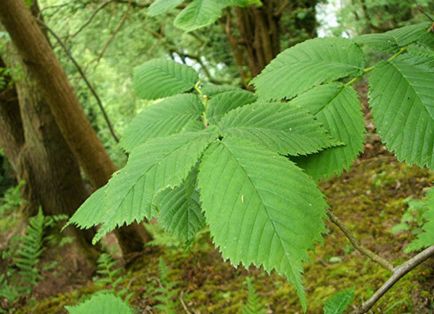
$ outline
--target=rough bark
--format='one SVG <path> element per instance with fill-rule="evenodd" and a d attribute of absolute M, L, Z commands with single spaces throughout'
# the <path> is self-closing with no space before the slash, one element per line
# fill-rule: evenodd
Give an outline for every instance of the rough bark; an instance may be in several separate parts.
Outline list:
<path fill-rule="evenodd" d="M 24 211 L 25 216 L 33 216 L 40 205 L 44 209 L 44 214 L 49 215 L 65 214 L 71 215 L 85 199 L 88 194 L 81 178 L 79 167 L 42 98 L 37 88 L 27 75 L 22 75 L 19 81 L 12 82 L 11 77 L 7 78 L 8 84 L 0 92 L 0 144 L 14 169 L 18 180 L 24 180 L 26 183 L 22 191 L 25 202 Z M 82 272 L 92 271 L 97 257 L 97 252 L 91 244 L 92 231 L 80 233 L 71 228 L 65 233 L 76 238 L 77 242 L 67 245 L 71 264 Z M 0 66 L 5 66 L 2 59 L 0 59 Z M 7 60 L 12 63 L 17 60 Z"/>
<path fill-rule="evenodd" d="M 24 144 L 24 135 L 18 101 L 18 96 L 15 88 L 11 81 L 12 81 L 10 77 L 4 77 L 5 85 L 0 91 L 0 147 L 3 148 L 5 154 L 9 159 L 9 160 L 17 173 L 15 166 L 18 162 L 19 151 Z M 5 69 L 6 66 L 0 57 L 0 69 Z"/>
<path fill-rule="evenodd" d="M 231 46 L 235 61 L 237 65 L 244 85 L 253 77 L 259 74 L 262 70 L 282 49 L 282 42 L 284 47 L 288 47 L 305 39 L 316 36 L 316 27 L 317 25 L 315 7 L 319 0 L 300 0 L 292 1 L 270 0 L 262 0 L 263 5 L 259 7 L 237 8 L 227 13 L 225 24 L 225 32 Z M 297 12 L 302 9 L 304 13 L 303 18 L 297 17 Z M 291 21 L 284 20 L 284 18 L 290 17 Z M 299 36 L 302 31 L 304 36 Z"/>
<path fill-rule="evenodd" d="M 0 5 L 0 20 L 8 32 L 22 59 L 26 69 L 34 79 L 44 98 L 62 134 L 84 171 L 95 188 L 100 187 L 107 183 L 111 174 L 117 169 L 88 121 L 80 104 L 76 97 L 67 77 L 36 20 L 22 0 L 1 0 Z M 124 255 L 135 254 L 143 250 L 144 241 L 142 237 L 143 232 L 137 224 L 119 229 L 116 234 L 126 232 L 125 236 L 117 237 Z"/>

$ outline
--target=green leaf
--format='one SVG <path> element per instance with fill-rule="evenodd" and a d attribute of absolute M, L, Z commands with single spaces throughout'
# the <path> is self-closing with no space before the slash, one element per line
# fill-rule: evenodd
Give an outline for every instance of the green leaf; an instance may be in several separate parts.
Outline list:
<path fill-rule="evenodd" d="M 239 89 L 235 89 L 237 90 L 228 91 L 220 93 L 212 97 L 211 98 L 208 103 L 207 114 L 208 120 L 212 123 L 217 123 L 221 119 L 223 115 L 232 110 L 239 107 L 256 102 L 257 98 L 253 93 Z"/>
<path fill-rule="evenodd" d="M 431 26 L 431 22 L 424 22 L 422 23 L 406 26 L 383 33 L 371 34 L 366 34 L 358 36 L 353 39 L 357 44 L 373 48 L 378 51 L 391 52 L 397 51 L 400 48 L 408 46 L 409 44 L 417 42 L 431 46 L 429 43 L 433 41 L 434 35 L 428 31 Z"/>
<path fill-rule="evenodd" d="M 286 50 L 278 55 L 252 82 L 255 87 L 260 99 L 272 99 L 279 100 L 283 98 L 291 98 L 300 94 L 315 86 L 331 81 L 351 75 L 356 75 L 361 73 L 364 65 L 364 60 L 362 51 L 357 45 L 349 40 L 341 38 L 319 38 L 308 40 L 304 42 Z"/>
<path fill-rule="evenodd" d="M 313 180 L 286 158 L 272 152 L 262 149 L 253 143 L 233 138 L 226 138 L 222 141 L 211 144 L 205 153 L 199 171 L 198 180 L 203 210 L 214 242 L 219 248 L 224 258 L 229 259 L 235 265 L 242 264 L 247 267 L 252 264 L 263 266 L 266 271 L 274 270 L 286 276 L 295 286 L 303 307 L 306 308 L 306 301 L 301 279 L 302 262 L 307 259 L 307 251 L 319 240 L 324 229 L 324 218 L 327 205 Z"/>
<path fill-rule="evenodd" d="M 385 33 L 385 34 L 394 38 L 399 47 L 404 47 L 412 43 L 420 41 L 425 41 L 427 37 L 431 37 L 431 41 L 434 36 L 430 30 L 432 26 L 432 22 L 423 22 L 417 24 L 406 26 L 389 31 Z"/>
<path fill-rule="evenodd" d="M 108 186 L 103 186 L 92 194 L 76 211 L 72 217 L 69 220 L 67 224 L 64 228 L 70 225 L 74 225 L 81 229 L 88 229 L 96 225 L 103 223 L 105 219 L 106 213 L 105 207 L 104 205 L 105 201 L 106 187 Z"/>
<path fill-rule="evenodd" d="M 201 209 L 199 198 L 199 194 L 196 188 L 197 169 L 195 167 L 182 184 L 178 187 L 171 189 L 167 189 L 160 193 L 158 197 L 158 208 L 160 213 L 159 222 L 164 228 L 166 230 L 184 241 L 189 242 L 193 240 L 197 232 L 201 230 L 205 225 L 205 221 Z"/>
<path fill-rule="evenodd" d="M 405 252 L 409 253 L 418 250 L 429 247 L 429 246 L 434 245 L 434 187 L 431 187 L 426 194 L 426 195 L 422 200 L 422 205 L 426 210 L 423 215 L 423 218 L 425 222 L 422 227 L 422 231 L 417 235 L 417 239 L 413 241 L 405 248 Z"/>
<path fill-rule="evenodd" d="M 196 95 L 190 94 L 182 94 L 170 97 L 155 103 L 148 106 L 138 115 L 131 122 L 126 129 L 124 135 L 121 140 L 121 146 L 128 151 L 130 151 L 139 145 L 144 143 L 149 139 L 166 136 L 183 131 L 184 129 L 189 130 L 197 123 L 200 123 L 200 117 L 204 109 L 200 100 Z"/>
<path fill-rule="evenodd" d="M 181 184 L 201 156 L 202 152 L 216 136 L 213 130 L 210 128 L 205 131 L 193 133 L 183 133 L 161 138 L 153 139 L 139 146 L 131 152 L 127 165 L 115 174 L 104 189 L 104 192 L 100 191 L 79 208 L 77 216 L 73 216 L 70 222 L 85 228 L 98 224 L 103 224 L 93 241 L 96 242 L 113 229 L 120 226 L 155 216 L 155 199 L 160 192 L 168 188 L 174 188 Z M 83 222 L 83 216 L 87 219 L 93 215 L 89 211 L 104 209 L 104 216 L 97 215 L 94 221 L 87 220 Z"/>
<path fill-rule="evenodd" d="M 272 151 L 276 151 L 282 154 L 296 155 L 313 153 L 325 148 L 340 144 L 336 140 L 332 139 L 323 126 L 307 110 L 284 103 L 263 103 L 259 102 L 248 106 L 244 106 L 230 112 L 220 121 L 219 126 L 224 136 L 238 137 L 247 139 L 255 143 L 259 144 Z"/>
<path fill-rule="evenodd" d="M 408 45 L 407 51 L 410 55 L 419 56 L 427 58 L 431 60 L 430 62 L 426 62 L 426 64 L 430 67 L 434 67 L 434 50 L 431 49 L 425 46 L 417 44 L 413 44 L 409 46 Z"/>
<path fill-rule="evenodd" d="M 231 85 L 220 85 L 209 83 L 205 83 L 207 84 L 203 84 L 203 86 L 201 88 L 203 94 L 209 96 L 207 97 L 212 97 L 224 92 L 240 90 L 236 87 Z"/>
<path fill-rule="evenodd" d="M 193 88 L 195 84 L 199 79 L 198 75 L 192 68 L 185 65 L 179 64 L 173 61 L 164 59 L 155 59 L 144 63 L 140 66 L 135 68 L 133 78 L 133 86 L 138 96 L 144 99 L 156 99 L 174 95 L 180 93 L 187 91 Z"/>
<path fill-rule="evenodd" d="M 97 241 L 108 232 L 124 224 L 130 224 L 135 221 L 139 222 L 145 217 L 149 219 L 155 216 L 155 199 L 158 194 L 168 188 L 174 188 L 180 185 L 200 158 L 202 153 L 211 141 L 216 138 L 216 134 L 208 130 L 200 132 L 176 134 L 169 137 L 155 139 L 144 144 L 132 151 L 126 166 L 109 181 L 106 192 L 106 203 L 107 208 L 106 217 L 102 227 L 98 232 L 94 240 Z"/>
<path fill-rule="evenodd" d="M 212 24 L 221 17 L 223 9 L 229 6 L 241 6 L 243 7 L 254 4 L 259 5 L 261 0 L 193 0 L 176 18 L 174 22 L 175 26 L 185 31 L 189 32 Z"/>
<path fill-rule="evenodd" d="M 371 34 L 364 34 L 353 38 L 353 41 L 362 47 L 367 47 L 373 49 L 377 51 L 386 52 L 395 52 L 400 48 L 394 37 L 385 33 L 373 33 Z"/>
<path fill-rule="evenodd" d="M 434 118 L 434 95 L 432 91 L 432 84 L 434 80 L 434 69 L 426 64 L 432 61 L 428 58 L 409 55 L 402 55 L 392 61 L 385 61 L 376 66 L 369 78 L 369 95 L 374 121 L 380 136 L 388 149 L 395 153 L 398 159 L 413 164 L 434 169 Z"/>
<path fill-rule="evenodd" d="M 330 297 L 325 303 L 324 308 L 324 314 L 343 314 L 351 303 L 354 301 L 354 289 L 348 289 L 339 292 Z"/>
<path fill-rule="evenodd" d="M 364 136 L 365 131 L 364 124 L 364 116 L 358 98 L 357 94 L 352 87 L 343 85 L 338 83 L 331 83 L 314 88 L 296 98 L 289 103 L 304 108 L 313 114 L 322 124 L 332 136 L 344 144 L 344 145 L 329 148 L 315 154 L 294 159 L 301 168 L 305 169 L 307 173 L 316 179 L 325 178 L 341 174 L 343 170 L 348 170 L 363 148 Z"/>
<path fill-rule="evenodd" d="M 221 1 L 211 0 L 195 0 L 187 6 L 176 18 L 174 22 L 175 26 L 185 31 L 189 32 L 205 26 L 207 26 L 215 22 L 221 15 L 221 11 L 226 7 L 226 3 Z"/>
<path fill-rule="evenodd" d="M 237 6 L 244 7 L 252 5 L 261 5 L 261 0 L 218 0 L 224 2 L 229 6 Z"/>
<path fill-rule="evenodd" d="M 103 314 L 110 314 L 114 313 L 119 314 L 133 314 L 132 310 L 127 303 L 125 303 L 122 299 L 112 294 L 103 293 L 99 293 L 94 295 L 88 300 L 76 306 L 67 306 L 65 307 L 68 311 L 69 314 L 96 314 L 94 313 Z"/>
<path fill-rule="evenodd" d="M 176 7 L 184 1 L 185 0 L 155 0 L 150 6 L 147 12 L 149 16 L 155 16 L 166 13 L 168 11 Z"/>

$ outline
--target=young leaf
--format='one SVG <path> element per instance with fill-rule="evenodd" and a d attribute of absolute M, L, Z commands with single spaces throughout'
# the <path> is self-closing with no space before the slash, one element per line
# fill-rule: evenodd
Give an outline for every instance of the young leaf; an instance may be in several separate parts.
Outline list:
<path fill-rule="evenodd" d="M 405 249 L 407 253 L 425 248 L 434 245 L 434 187 L 431 187 L 426 194 L 425 198 L 422 201 L 424 206 L 426 210 L 423 216 L 425 222 L 422 228 L 422 232 L 417 235 L 417 239 L 411 242 Z"/>
<path fill-rule="evenodd" d="M 140 66 L 135 68 L 133 78 L 133 82 L 134 88 L 138 96 L 144 99 L 156 99 L 174 95 L 180 93 L 187 91 L 193 88 L 195 84 L 199 79 L 197 74 L 192 68 L 185 65 L 179 64 L 173 61 L 164 59 L 155 59 L 144 63 Z"/>
<path fill-rule="evenodd" d="M 349 40 L 341 38 L 319 38 L 308 40 L 284 51 L 277 56 L 252 82 L 255 87 L 260 99 L 270 99 L 279 100 L 283 98 L 291 98 L 300 94 L 317 85 L 351 75 L 356 75 L 361 73 L 364 65 L 364 60 L 362 51 L 356 44 Z"/>
<path fill-rule="evenodd" d="M 174 22 L 175 26 L 185 31 L 189 32 L 197 29 L 203 27 L 210 25 L 219 19 L 222 13 L 223 9 L 229 6 L 246 6 L 254 4 L 259 5 L 261 0 L 193 0 L 176 18 Z"/>
<path fill-rule="evenodd" d="M 393 151 L 400 160 L 423 167 L 434 169 L 434 96 L 432 92 L 432 82 L 434 82 L 434 69 L 428 65 L 431 60 L 420 56 L 402 55 L 392 61 L 384 61 L 374 69 L 369 78 L 369 87 L 370 105 L 372 109 L 374 121 L 380 136 L 389 150 Z"/>
<path fill-rule="evenodd" d="M 184 129 L 188 129 L 191 124 L 198 122 L 203 111 L 203 106 L 198 97 L 192 94 L 183 94 L 170 97 L 148 106 L 139 114 L 131 122 L 126 129 L 123 137 L 120 142 L 123 148 L 130 152 L 134 148 L 150 139 L 158 137 L 162 137 L 181 132 Z"/>
<path fill-rule="evenodd" d="M 224 258 L 229 259 L 235 265 L 261 265 L 268 271 L 274 270 L 286 276 L 295 286 L 303 307 L 306 308 L 306 301 L 301 279 L 302 263 L 307 257 L 307 251 L 319 240 L 324 229 L 324 218 L 327 205 L 313 180 L 286 158 L 246 141 L 233 138 L 225 138 L 224 140 L 210 145 L 204 155 L 199 171 L 198 181 L 203 209 L 214 242 L 219 248 Z"/>
<path fill-rule="evenodd" d="M 76 306 L 65 306 L 69 314 L 96 314 L 94 313 L 105 314 L 113 313 L 120 314 L 133 314 L 132 310 L 127 303 L 125 303 L 122 299 L 112 294 L 103 293 L 99 293 L 94 295 L 88 300 Z"/>
<path fill-rule="evenodd" d="M 222 10 L 226 7 L 226 3 L 224 1 L 208 0 L 195 0 L 187 6 L 176 18 L 174 22 L 175 26 L 187 32 L 195 30 L 202 27 L 207 26 L 215 22 L 220 16 Z"/>
<path fill-rule="evenodd" d="M 167 189 L 160 193 L 158 197 L 158 208 L 160 213 L 159 222 L 166 230 L 184 241 L 189 242 L 193 240 L 197 232 L 201 230 L 205 225 L 205 221 L 201 209 L 199 198 L 199 194 L 196 188 L 197 169 L 195 167 L 185 180 L 179 187 Z"/>
<path fill-rule="evenodd" d="M 242 107 L 232 111 L 223 117 L 219 124 L 219 126 L 224 136 L 232 136 L 244 138 L 261 145 L 272 151 L 276 151 L 282 154 L 296 155 L 314 153 L 322 149 L 336 145 L 339 145 L 339 142 L 331 138 L 324 127 L 306 110 L 298 107 L 292 106 L 287 103 L 263 103 L 259 102 L 251 105 Z"/>
<path fill-rule="evenodd" d="M 155 0 L 150 6 L 147 12 L 149 16 L 155 16 L 166 13 L 168 11 L 176 7 L 184 1 L 185 0 Z"/>
<path fill-rule="evenodd" d="M 255 102 L 258 98 L 252 93 L 241 89 L 232 90 L 220 93 L 214 96 L 209 100 L 208 105 L 207 115 L 208 119 L 211 123 L 217 123 L 221 119 L 223 115 L 232 110 L 239 107 Z"/>
<path fill-rule="evenodd" d="M 352 87 L 343 85 L 338 83 L 331 83 L 314 88 L 296 98 L 289 103 L 304 108 L 313 114 L 321 122 L 334 139 L 335 138 L 346 145 L 339 146 L 330 148 L 323 150 L 316 154 L 301 157 L 294 159 L 296 163 L 315 179 L 326 178 L 341 174 L 343 170 L 347 170 L 351 165 L 363 148 L 364 134 L 364 116 L 358 98 L 357 94 Z"/>
<path fill-rule="evenodd" d="M 324 309 L 324 314 L 344 314 L 349 305 L 354 301 L 354 289 L 346 289 L 348 290 L 341 291 L 333 295 L 325 302 Z"/>

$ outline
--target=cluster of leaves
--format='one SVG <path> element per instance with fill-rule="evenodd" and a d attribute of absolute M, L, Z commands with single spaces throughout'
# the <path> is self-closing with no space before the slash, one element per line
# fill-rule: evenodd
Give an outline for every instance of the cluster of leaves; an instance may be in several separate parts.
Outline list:
<path fill-rule="evenodd" d="M 401 222 L 392 229 L 392 232 L 396 233 L 410 230 L 414 228 L 413 233 L 417 238 L 409 244 L 405 249 L 406 252 L 410 252 L 422 249 L 434 245 L 434 188 L 430 188 L 426 193 L 426 196 L 422 199 L 418 200 L 412 199 L 407 200 L 408 208 L 402 217 Z"/>
<path fill-rule="evenodd" d="M 245 7 L 251 5 L 259 5 L 261 4 L 260 0 L 195 0 L 190 3 L 179 13 L 174 22 L 175 26 L 185 31 L 192 31 L 209 25 L 213 23 L 221 16 L 223 9 L 233 6 Z M 149 8 L 148 13 L 151 16 L 163 14 L 185 2 L 184 0 L 155 0 Z"/>
<path fill-rule="evenodd" d="M 355 39 L 329 38 L 309 40 L 282 52 L 252 81 L 257 94 L 235 88 L 219 87 L 200 83 L 194 69 L 162 59 L 149 61 L 135 70 L 134 85 L 139 97 L 150 100 L 165 98 L 146 107 L 126 129 L 121 144 L 129 154 L 128 164 L 113 176 L 109 183 L 96 192 L 83 204 L 69 222 L 83 228 L 100 225 L 96 241 L 114 228 L 137 221 L 157 217 L 165 229 L 188 241 L 206 224 L 216 245 L 224 257 L 236 265 L 261 265 L 267 271 L 276 270 L 294 284 L 304 309 L 306 302 L 301 276 L 303 263 L 307 258 L 307 253 L 322 236 L 327 205 L 314 179 L 328 178 L 349 168 L 363 148 L 364 122 L 357 94 L 350 85 L 368 72 L 370 103 L 378 131 L 385 144 L 400 160 L 434 169 L 434 143 L 433 96 L 430 83 L 434 81 L 433 58 L 433 34 L 428 31 L 430 23 L 423 23 L 381 34 L 369 35 Z M 373 66 L 365 68 L 365 58 L 361 46 L 389 52 L 391 57 Z"/>

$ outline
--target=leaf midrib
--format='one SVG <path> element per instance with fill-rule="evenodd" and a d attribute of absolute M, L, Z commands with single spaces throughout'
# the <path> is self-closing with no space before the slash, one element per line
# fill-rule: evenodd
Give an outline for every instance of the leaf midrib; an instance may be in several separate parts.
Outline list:
<path fill-rule="evenodd" d="M 273 219 L 271 219 L 270 214 L 269 214 L 266 206 L 264 205 L 265 203 L 261 195 L 257 189 L 256 188 L 248 173 L 236 156 L 233 152 L 224 141 L 221 141 L 221 145 L 222 143 L 230 153 L 230 154 L 235 161 L 236 161 L 240 168 L 244 173 L 253 189 L 261 201 L 262 205 L 261 207 L 263 207 L 268 219 L 271 223 L 274 231 L 274 234 L 276 234 L 283 249 L 285 254 L 283 254 L 288 263 L 289 264 L 291 273 L 295 281 L 297 281 L 297 276 L 294 272 L 292 268 L 292 263 L 290 259 L 288 257 L 286 253 L 288 253 L 286 247 L 285 243 L 277 230 Z M 293 283 L 296 284 L 295 282 Z"/>
<path fill-rule="evenodd" d="M 392 66 L 399 74 L 401 77 L 407 84 L 412 90 L 418 101 L 426 114 L 430 117 L 431 121 L 433 121 L 434 123 L 434 118 L 433 118 L 416 90 L 416 88 L 412 85 L 410 80 L 406 77 L 404 73 L 400 71 L 399 67 L 397 66 L 395 62 L 391 61 L 392 62 L 388 61 L 385 63 L 388 64 Z"/>

